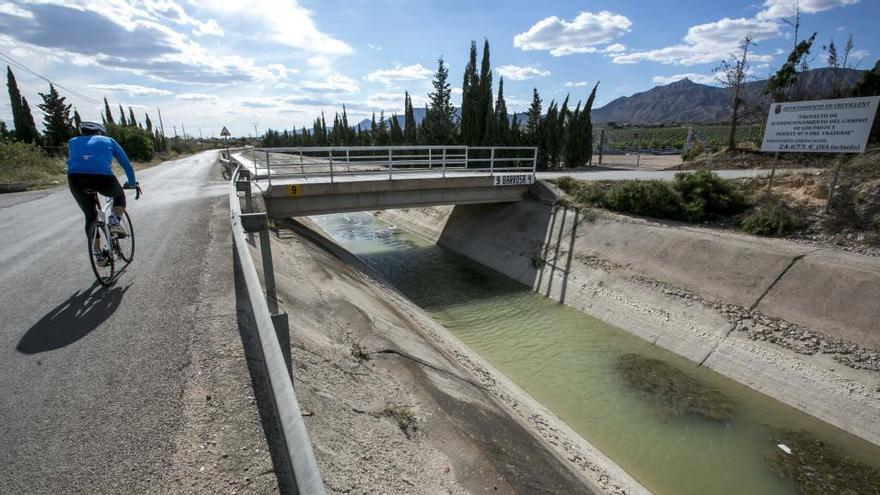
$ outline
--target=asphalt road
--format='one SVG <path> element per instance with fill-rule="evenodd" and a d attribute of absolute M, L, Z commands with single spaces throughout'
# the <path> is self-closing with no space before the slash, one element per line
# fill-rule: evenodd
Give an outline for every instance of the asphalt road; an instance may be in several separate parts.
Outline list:
<path fill-rule="evenodd" d="M 145 195 L 137 202 L 130 191 L 129 204 L 136 235 L 136 258 L 110 290 L 98 287 L 88 261 L 82 215 L 66 187 L 50 191 L 0 197 L 0 383 L 0 493 L 128 493 L 149 490 L 168 467 L 175 432 L 180 428 L 184 370 L 188 364 L 195 310 L 199 300 L 198 281 L 206 263 L 211 205 L 225 199 L 226 183 L 212 180 L 215 151 L 152 167 L 137 174 Z"/>

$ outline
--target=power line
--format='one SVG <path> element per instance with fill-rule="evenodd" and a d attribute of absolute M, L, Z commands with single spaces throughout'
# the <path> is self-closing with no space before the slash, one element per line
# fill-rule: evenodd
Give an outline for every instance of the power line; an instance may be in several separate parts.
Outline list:
<path fill-rule="evenodd" d="M 55 86 L 62 89 L 75 96 L 76 96 L 85 101 L 98 106 L 102 105 L 103 103 L 97 100 L 90 98 L 53 81 L 46 77 L 38 73 L 24 64 L 18 61 L 1 51 L 0 52 L 0 58 L 8 63 L 29 73 Z"/>

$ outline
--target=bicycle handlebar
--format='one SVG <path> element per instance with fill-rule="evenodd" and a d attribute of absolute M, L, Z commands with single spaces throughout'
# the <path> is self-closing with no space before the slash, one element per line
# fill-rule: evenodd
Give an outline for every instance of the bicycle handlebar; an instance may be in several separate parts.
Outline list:
<path fill-rule="evenodd" d="M 142 194 L 142 191 L 139 185 L 139 181 L 135 183 L 134 187 L 132 187 L 127 181 L 122 188 L 127 189 L 133 189 L 136 191 L 136 195 L 135 199 L 138 200 Z"/>

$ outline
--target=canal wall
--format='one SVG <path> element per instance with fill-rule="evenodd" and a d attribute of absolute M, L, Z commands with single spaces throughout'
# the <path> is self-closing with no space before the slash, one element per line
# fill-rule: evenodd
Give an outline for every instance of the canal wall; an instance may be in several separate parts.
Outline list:
<path fill-rule="evenodd" d="M 389 494 L 434 493 L 530 493 L 537 489 L 551 493 L 581 493 L 648 494 L 648 490 L 522 389 L 471 350 L 425 312 L 386 283 L 361 260 L 339 246 L 306 218 L 279 221 L 271 242 L 280 307 L 290 317 L 293 372 L 298 398 L 328 492 L 372 493 L 378 489 Z M 253 247 L 250 254 L 258 261 L 261 251 Z"/>
<path fill-rule="evenodd" d="M 880 359 L 876 350 L 880 349 L 880 260 L 776 239 L 766 239 L 666 222 L 653 222 L 597 210 L 557 207 L 552 186 L 543 184 L 535 192 L 542 199 L 500 205 L 477 205 L 385 211 L 377 213 L 383 218 L 532 287 L 536 291 L 603 320 L 875 444 L 880 442 Z"/>

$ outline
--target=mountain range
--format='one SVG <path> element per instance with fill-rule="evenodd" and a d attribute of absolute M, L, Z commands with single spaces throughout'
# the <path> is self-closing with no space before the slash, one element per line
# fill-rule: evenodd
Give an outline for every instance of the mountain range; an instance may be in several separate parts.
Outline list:
<path fill-rule="evenodd" d="M 592 122 L 602 124 L 612 123 L 642 125 L 697 124 L 723 123 L 729 119 L 730 111 L 728 90 L 722 87 L 699 84 L 687 78 L 629 96 L 618 98 L 601 107 L 592 109 Z M 831 68 L 819 68 L 800 73 L 791 93 L 799 95 L 804 99 L 819 99 L 830 95 L 834 73 Z M 767 79 L 745 83 L 743 98 L 754 112 L 745 118 L 756 120 L 766 114 L 770 101 L 764 93 Z M 853 86 L 860 78 L 864 71 L 853 69 L 843 69 L 841 75 L 844 90 Z M 425 116 L 425 108 L 414 108 L 414 116 L 420 124 Z M 371 119 L 365 119 L 358 124 L 362 131 L 370 129 Z M 525 122 L 527 116 L 523 113 L 516 113 L 519 122 Z M 403 128 L 404 115 L 398 115 L 398 121 Z M 456 108 L 456 119 L 459 114 Z"/>

